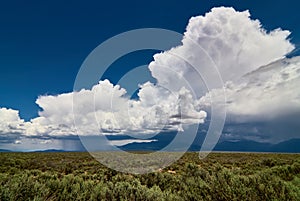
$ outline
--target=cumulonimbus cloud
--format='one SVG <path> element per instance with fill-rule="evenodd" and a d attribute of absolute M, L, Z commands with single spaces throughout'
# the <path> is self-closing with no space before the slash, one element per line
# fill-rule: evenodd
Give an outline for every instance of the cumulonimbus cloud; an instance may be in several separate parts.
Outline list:
<path fill-rule="evenodd" d="M 176 86 L 178 78 L 170 70 L 161 67 L 167 66 L 173 69 L 179 75 L 183 76 L 189 81 L 192 86 L 199 86 L 201 77 L 195 77 L 195 71 L 191 68 L 197 68 L 200 73 L 207 69 L 213 71 L 211 64 L 212 61 L 217 68 L 224 82 L 236 80 L 245 74 L 279 59 L 283 58 L 294 49 L 294 45 L 287 39 L 290 34 L 289 31 L 278 29 L 268 32 L 262 28 L 262 26 L 258 20 L 251 20 L 249 11 L 238 12 L 231 8 L 219 7 L 221 8 L 214 8 L 208 13 L 203 16 L 192 17 L 188 24 L 182 41 L 182 45 L 161 53 L 154 55 L 154 61 L 150 63 L 149 68 L 154 78 L 164 86 L 177 89 L 182 86 Z M 182 59 L 177 59 L 172 55 L 178 55 L 182 58 L 186 58 L 186 62 Z M 198 64 L 196 66 L 189 66 L 188 63 Z M 206 57 L 210 57 L 209 61 Z"/>
<path fill-rule="evenodd" d="M 62 136 L 79 134 L 88 135 L 103 133 L 153 133 L 162 129 L 173 130 L 181 130 L 183 125 L 202 123 L 206 117 L 206 112 L 202 109 L 209 105 L 209 93 L 205 88 L 205 83 L 200 82 L 201 75 L 197 75 L 190 63 L 198 64 L 196 70 L 201 73 L 203 69 L 210 70 L 207 58 L 214 63 L 227 87 L 228 99 L 228 109 L 230 114 L 260 116 L 264 114 L 275 114 L 268 99 L 275 97 L 274 107 L 278 108 L 287 105 L 283 99 L 288 97 L 293 104 L 291 110 L 298 106 L 299 94 L 296 87 L 299 82 L 299 59 L 282 60 L 265 68 L 259 68 L 284 57 L 295 48 L 288 38 L 290 32 L 285 30 L 277 29 L 269 32 L 263 29 L 259 21 L 250 19 L 249 11 L 238 12 L 231 8 L 214 8 L 204 16 L 192 17 L 189 22 L 181 45 L 170 50 L 154 55 L 154 61 L 148 65 L 152 75 L 157 81 L 157 85 L 149 82 L 141 85 L 138 94 L 139 100 L 131 100 L 122 86 L 114 85 L 108 80 L 101 81 L 91 89 L 87 89 L 53 96 L 44 95 L 39 97 L 36 102 L 42 110 L 37 118 L 33 119 L 29 122 L 25 122 L 18 116 L 18 112 L 5 109 L 0 110 L 1 121 L 0 126 L 0 133 L 9 133 L 13 131 L 25 136 Z M 74 96 L 80 101 L 80 107 L 73 111 L 72 105 Z M 73 112 L 75 111 L 78 120 L 74 126 Z M 177 81 L 182 79 L 187 80 L 192 87 L 190 88 L 185 82 Z M 197 92 L 195 97 L 191 90 L 191 88 Z M 96 115 L 97 122 L 92 121 Z M 257 96 L 263 97 L 261 101 Z M 253 106 L 248 108 L 250 102 Z"/>

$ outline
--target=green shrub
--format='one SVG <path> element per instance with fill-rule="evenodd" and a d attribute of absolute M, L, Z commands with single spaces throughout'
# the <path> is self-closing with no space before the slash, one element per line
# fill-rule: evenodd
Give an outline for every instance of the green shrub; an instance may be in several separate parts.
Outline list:
<path fill-rule="evenodd" d="M 144 175 L 135 175 L 116 172 L 105 167 L 93 159 L 86 153 L 32 153 L 28 154 L 16 153 L 0 154 L 0 201 L 13 200 L 69 200 L 144 200 L 148 201 L 157 200 L 249 200 L 300 200 L 300 164 L 299 155 L 262 154 L 220 153 L 213 153 L 204 160 L 198 160 L 198 153 L 187 153 L 175 164 L 165 169 Z"/>

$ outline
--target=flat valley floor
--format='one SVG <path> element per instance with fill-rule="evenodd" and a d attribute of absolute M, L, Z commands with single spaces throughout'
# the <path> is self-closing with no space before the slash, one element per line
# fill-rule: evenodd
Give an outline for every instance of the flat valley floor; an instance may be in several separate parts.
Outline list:
<path fill-rule="evenodd" d="M 179 200 L 273 200 L 300 200 L 300 154 L 247 153 L 211 153 L 204 159 L 200 160 L 196 152 L 185 153 L 177 162 L 163 169 L 153 169 L 153 173 L 141 174 L 124 173 L 105 167 L 86 152 L 58 152 L 56 153 L 0 153 L 0 200 L 83 200 L 168 200 L 172 201 Z M 139 165 L 144 166 L 151 164 L 151 161 L 141 161 Z M 148 152 L 136 152 L 135 154 L 143 155 Z M 100 152 L 106 156 L 111 152 Z"/>

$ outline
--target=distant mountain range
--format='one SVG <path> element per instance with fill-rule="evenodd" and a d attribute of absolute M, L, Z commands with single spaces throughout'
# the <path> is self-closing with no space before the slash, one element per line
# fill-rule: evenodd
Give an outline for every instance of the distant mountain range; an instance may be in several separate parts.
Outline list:
<path fill-rule="evenodd" d="M 0 149 L 0 152 L 12 152 L 10 150 L 2 149 Z"/>
<path fill-rule="evenodd" d="M 30 152 L 35 152 L 39 153 L 46 152 L 72 152 L 68 150 L 53 149 L 46 149 L 48 150 L 43 150 L 29 151 Z M 15 151 L 4 149 L 0 149 L 0 152 L 15 152 Z M 17 151 L 20 152 L 22 151 Z"/>
<path fill-rule="evenodd" d="M 38 150 L 33 152 L 70 152 L 70 151 L 58 149 L 48 149 L 46 150 Z"/>
<path fill-rule="evenodd" d="M 246 152 L 272 152 L 295 153 L 300 153 L 300 139 L 292 139 L 287 141 L 281 142 L 277 144 L 266 143 L 262 143 L 253 141 L 242 140 L 238 141 L 224 141 L 217 144 L 213 151 L 223 151 Z M 160 140 L 149 143 L 133 143 L 127 144 L 123 146 L 118 147 L 126 151 L 154 151 L 159 150 L 168 144 L 169 140 L 160 139 Z M 202 144 L 198 142 L 196 143 L 194 142 L 190 147 L 188 151 L 199 151 Z M 33 151 L 34 152 L 71 152 L 68 150 L 47 149 L 49 150 L 45 150 Z M 1 149 L 0 148 L 0 152 L 12 152 L 11 150 Z M 83 151 L 82 149 L 77 151 Z"/>
<path fill-rule="evenodd" d="M 235 142 L 225 141 L 217 144 L 217 145 L 214 150 L 217 151 L 237 151 L 258 152 L 277 152 L 296 153 L 300 153 L 300 139 L 293 139 L 286 141 L 278 143 L 279 144 L 261 143 L 253 141 L 239 141 Z"/>
<path fill-rule="evenodd" d="M 263 143 L 252 141 L 243 140 L 239 141 L 224 141 L 217 144 L 213 151 L 225 151 L 248 152 L 275 152 L 296 153 L 300 153 L 300 139 L 292 139 L 287 141 L 281 142 L 277 144 L 265 143 Z M 161 143 L 158 141 L 150 143 L 133 143 L 125 145 L 121 147 L 124 150 L 128 151 L 141 150 L 145 150 L 149 151 L 158 150 L 157 147 L 161 147 Z M 194 143 L 190 146 L 189 151 L 199 151 L 201 146 L 201 143 Z"/>

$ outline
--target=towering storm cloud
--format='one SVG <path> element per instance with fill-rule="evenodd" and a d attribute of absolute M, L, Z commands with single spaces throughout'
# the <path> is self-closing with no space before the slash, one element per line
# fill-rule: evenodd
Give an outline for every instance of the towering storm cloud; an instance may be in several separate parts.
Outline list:
<path fill-rule="evenodd" d="M 200 73 L 206 70 L 210 70 L 212 61 L 219 71 L 224 82 L 231 80 L 237 80 L 243 75 L 265 65 L 282 58 L 294 49 L 294 45 L 286 38 L 290 35 L 290 31 L 284 31 L 279 28 L 269 32 L 263 29 L 259 21 L 251 19 L 249 11 L 239 12 L 231 8 L 219 7 L 221 8 L 214 8 L 204 16 L 192 17 L 188 24 L 182 41 L 182 45 L 165 52 L 154 55 L 154 61 L 150 63 L 149 67 L 153 77 L 157 79 L 159 83 L 161 82 L 164 86 L 169 84 L 171 89 L 178 78 L 169 70 L 161 67 L 166 65 L 176 71 L 178 75 L 182 75 L 194 85 L 199 85 L 199 78 L 195 80 L 195 72 L 191 68 L 197 68 Z M 174 54 L 181 58 L 185 58 L 185 62 L 183 59 L 174 59 Z M 188 63 L 197 65 L 189 66 Z"/>

